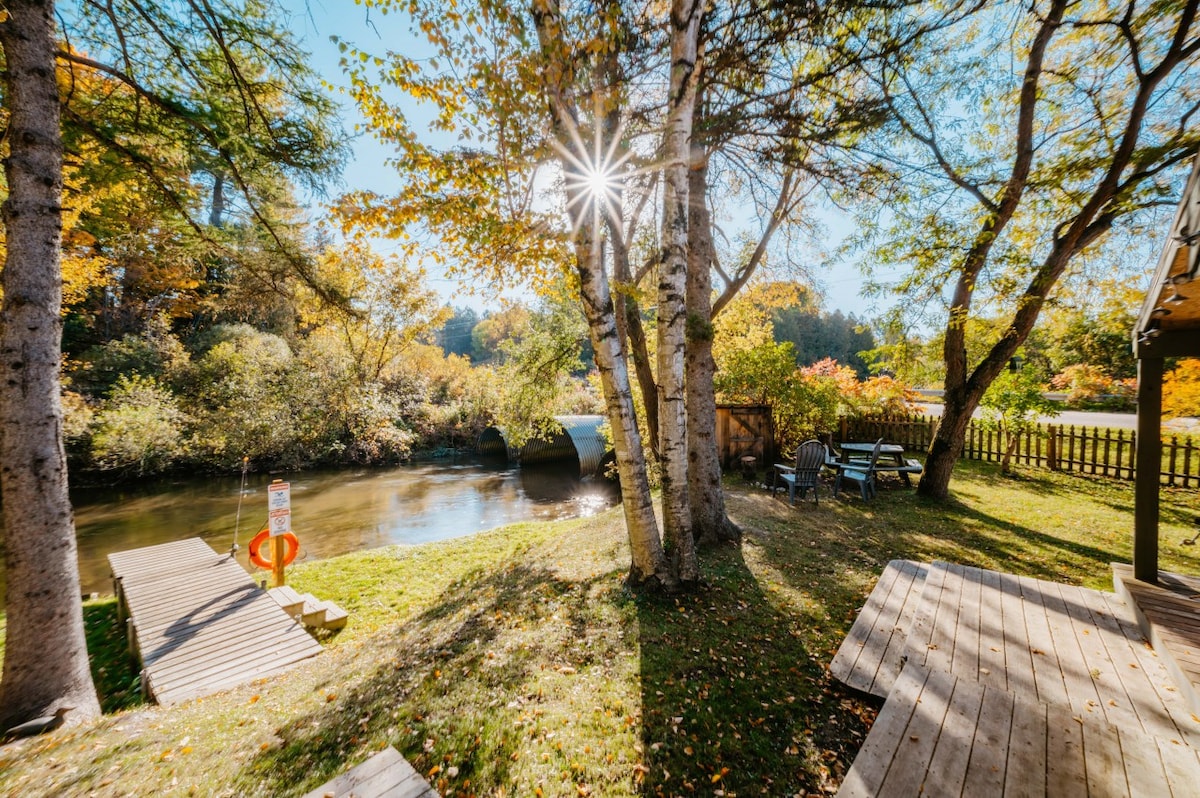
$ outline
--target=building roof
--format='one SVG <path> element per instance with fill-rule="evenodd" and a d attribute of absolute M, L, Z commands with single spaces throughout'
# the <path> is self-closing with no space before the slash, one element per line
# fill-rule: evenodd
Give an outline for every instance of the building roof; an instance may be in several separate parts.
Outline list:
<path fill-rule="evenodd" d="M 1138 358 L 1157 358 L 1171 356 L 1200 356 L 1200 280 L 1200 201 L 1200 156 L 1196 156 L 1193 165 L 1145 300 L 1133 333 L 1134 350 Z"/>

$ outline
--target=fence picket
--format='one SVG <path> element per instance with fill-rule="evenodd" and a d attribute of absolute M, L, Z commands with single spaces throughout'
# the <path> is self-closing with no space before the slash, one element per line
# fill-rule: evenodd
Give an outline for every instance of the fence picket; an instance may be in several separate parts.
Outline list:
<path fill-rule="evenodd" d="M 1015 437 L 1012 462 L 1058 470 L 1129 480 L 1135 479 L 1137 437 L 1134 431 L 1106 429 L 1102 435 L 1099 428 L 1039 424 Z M 879 438 L 900 443 L 910 450 L 926 450 L 935 435 L 939 419 L 931 416 L 841 418 L 839 426 L 842 441 L 873 441 Z M 1164 484 L 1186 488 L 1200 488 L 1200 454 L 1193 456 L 1193 451 L 1200 451 L 1190 436 L 1181 441 L 1176 435 L 1163 440 L 1164 468 L 1159 470 Z M 1007 434 L 973 420 L 968 424 L 963 453 L 964 458 L 992 462 L 1001 462 L 1008 444 Z"/>

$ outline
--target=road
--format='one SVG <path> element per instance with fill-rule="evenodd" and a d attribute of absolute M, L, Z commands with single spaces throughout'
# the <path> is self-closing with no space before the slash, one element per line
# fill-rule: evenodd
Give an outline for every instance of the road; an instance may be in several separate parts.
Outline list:
<path fill-rule="evenodd" d="M 1136 414 L 1131 413 L 1078 411 L 1074 410 L 1065 410 L 1056 416 L 1044 416 L 1038 419 L 1044 423 L 1051 423 L 1055 424 L 1133 430 L 1137 428 Z M 943 405 L 935 403 L 921 403 L 912 405 L 919 412 L 934 416 L 940 417 Z M 981 417 L 981 412 L 976 410 L 974 417 Z"/>

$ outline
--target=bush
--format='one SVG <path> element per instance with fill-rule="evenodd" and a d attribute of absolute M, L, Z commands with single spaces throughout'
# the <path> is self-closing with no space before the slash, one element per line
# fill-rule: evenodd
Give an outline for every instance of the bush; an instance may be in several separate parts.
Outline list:
<path fill-rule="evenodd" d="M 130 472 L 139 476 L 164 470 L 174 463 L 181 453 L 185 415 L 177 406 L 174 396 L 154 379 L 135 374 L 119 377 L 106 404 L 95 416 L 91 442 L 92 461 L 101 470 Z"/>
<path fill-rule="evenodd" d="M 149 323 L 145 332 L 139 335 L 126 335 L 120 339 L 89 349 L 71 369 L 72 383 L 92 397 L 107 397 L 122 376 L 134 374 L 168 381 L 187 366 L 189 356 L 182 344 L 169 330 L 165 319 L 157 318 Z"/>
<path fill-rule="evenodd" d="M 1136 380 L 1115 380 L 1099 367 L 1089 364 L 1077 364 L 1068 367 L 1051 379 L 1050 385 L 1054 390 L 1067 392 L 1066 403 L 1071 408 L 1120 409 L 1132 407 L 1136 400 Z"/>
<path fill-rule="evenodd" d="M 1193 417 L 1200 416 L 1200 359 L 1182 359 L 1173 370 L 1164 375 L 1163 386 L 1162 407 L 1164 415 L 1171 417 Z"/>

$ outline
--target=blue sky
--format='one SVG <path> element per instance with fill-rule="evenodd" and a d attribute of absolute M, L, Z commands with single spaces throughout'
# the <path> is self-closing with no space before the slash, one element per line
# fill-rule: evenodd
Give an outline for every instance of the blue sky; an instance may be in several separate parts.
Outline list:
<path fill-rule="evenodd" d="M 337 86 L 348 85 L 339 65 L 340 53 L 330 37 L 336 36 L 371 52 L 381 53 L 390 50 L 412 53 L 425 45 L 410 35 L 404 15 L 387 15 L 346 0 L 282 0 L 292 14 L 291 27 L 305 49 L 312 53 L 312 66 L 325 80 Z M 361 188 L 386 193 L 396 189 L 395 172 L 384 164 L 390 151 L 367 133 L 354 140 L 352 158 L 344 173 L 344 187 Z M 813 274 L 825 294 L 825 308 L 831 311 L 837 309 L 863 317 L 873 315 L 866 300 L 857 295 L 863 280 L 855 268 L 844 265 L 835 271 L 814 267 Z M 489 306 L 489 299 L 456 293 L 461 284 L 438 274 L 430 274 L 431 286 L 451 303 L 483 309 Z M 843 236 L 848 224 L 845 218 L 832 212 L 823 220 L 835 241 Z M 341 97 L 344 124 L 347 131 L 364 122 L 347 98 Z M 376 240 L 373 245 L 381 252 L 391 252 L 390 241 Z"/>

